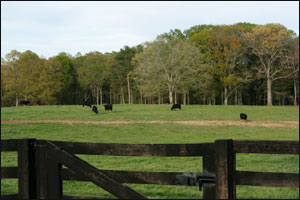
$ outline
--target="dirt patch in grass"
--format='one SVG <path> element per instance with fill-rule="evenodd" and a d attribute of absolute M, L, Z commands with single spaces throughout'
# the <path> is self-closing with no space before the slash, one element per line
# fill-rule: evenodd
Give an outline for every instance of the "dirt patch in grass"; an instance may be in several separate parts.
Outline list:
<path fill-rule="evenodd" d="M 226 126 L 230 125 L 245 126 L 252 126 L 275 127 L 286 127 L 299 128 L 299 122 L 297 121 L 95 121 L 73 120 L 10 120 L 8 121 L 1 121 L 2 124 L 6 124 L 39 123 L 59 123 L 72 125 L 73 124 L 92 124 L 111 125 L 134 124 L 176 124 L 189 125 L 210 126 Z"/>

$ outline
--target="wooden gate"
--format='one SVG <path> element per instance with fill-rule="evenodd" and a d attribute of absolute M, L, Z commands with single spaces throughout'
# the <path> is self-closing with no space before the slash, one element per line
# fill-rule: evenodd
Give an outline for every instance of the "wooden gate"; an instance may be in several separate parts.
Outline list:
<path fill-rule="evenodd" d="M 203 187 L 203 199 L 232 199 L 236 198 L 235 185 L 251 185 L 285 187 L 290 187 L 294 188 L 299 187 L 299 174 L 291 173 L 273 173 L 236 171 L 235 166 L 236 165 L 235 158 L 237 153 L 257 153 L 280 154 L 299 154 L 299 141 L 253 141 L 231 140 L 217 140 L 213 143 L 189 144 L 130 144 L 96 143 L 68 142 L 27 139 L 22 140 L 1 140 L 1 151 L 18 151 L 18 167 L 1 167 L 1 179 L 8 178 L 18 178 L 19 194 L 1 195 L 1 199 L 87 199 L 92 197 L 87 197 L 69 196 L 63 195 L 63 180 L 90 181 L 112 194 L 118 198 L 127 199 L 146 199 L 144 195 L 137 192 L 123 184 L 126 183 L 174 185 L 196 186 Z M 116 156 L 157 156 L 180 157 L 184 156 L 203 157 L 203 173 L 165 172 L 145 172 L 110 170 L 100 170 L 74 155 L 75 154 L 101 155 Z M 93 199 L 103 199 L 99 197 L 93 197 Z M 63 165 L 68 168 L 62 168 Z"/>

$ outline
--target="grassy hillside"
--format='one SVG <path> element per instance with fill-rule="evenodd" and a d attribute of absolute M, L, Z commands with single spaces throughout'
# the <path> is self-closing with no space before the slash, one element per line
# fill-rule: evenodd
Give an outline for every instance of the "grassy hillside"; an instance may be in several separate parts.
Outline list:
<path fill-rule="evenodd" d="M 255 127 L 230 125 L 220 126 L 209 126 L 169 124 L 127 124 L 123 125 L 79 124 L 70 125 L 66 124 L 30 123 L 26 124 L 1 124 L 1 139 L 32 138 L 67 141 L 125 143 L 193 143 L 212 142 L 218 139 L 227 139 L 272 140 L 299 140 L 299 129 L 291 127 Z M 181 111 L 170 111 L 170 105 L 114 105 L 113 112 L 105 112 L 103 108 L 98 105 L 99 115 L 94 114 L 89 107 L 75 106 L 39 106 L 1 108 L 1 121 L 8 120 L 85 120 L 108 121 L 130 120 L 135 121 L 145 120 L 176 121 L 209 120 L 226 120 L 239 121 L 239 112 L 248 113 L 248 119 L 252 121 L 299 121 L 299 107 L 287 106 L 282 107 L 244 106 L 205 106 L 195 105 L 183 106 Z M 190 157 L 185 158 L 137 157 L 97 156 L 84 156 L 79 156 L 101 169 L 110 169 L 143 171 L 202 172 L 202 159 Z M 237 154 L 237 170 L 273 172 L 284 172 L 299 173 L 299 157 L 291 155 L 273 155 Z M 149 185 L 129 185 L 150 198 L 202 198 L 202 194 L 197 187 Z M 237 198 L 259 198 L 270 199 L 279 198 L 284 199 L 299 198 L 299 189 L 262 187 L 244 186 L 237 186 Z M 81 182 L 64 181 L 64 194 L 71 195 L 112 197 L 111 195 L 91 183 Z M 1 185 L 1 194 L 17 193 L 17 180 L 3 179 Z M 16 152 L 4 152 L 1 156 L 1 166 L 17 166 Z"/>

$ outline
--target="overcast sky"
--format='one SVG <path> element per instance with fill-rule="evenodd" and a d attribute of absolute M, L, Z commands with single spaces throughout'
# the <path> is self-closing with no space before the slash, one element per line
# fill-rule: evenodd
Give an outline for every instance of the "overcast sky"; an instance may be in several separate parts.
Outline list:
<path fill-rule="evenodd" d="M 91 51 L 107 52 L 118 51 L 126 45 L 132 47 L 147 41 L 153 41 L 160 34 L 164 33 L 176 28 L 183 31 L 195 25 L 208 24 L 219 25 L 224 24 L 228 25 L 240 22 L 248 22 L 256 24 L 279 23 L 294 31 L 299 35 L 299 1 L 247 1 L 190 1 L 164 1 L 145 2 L 134 1 L 130 2 L 122 1 L 118 2 L 114 1 L 101 1 L 77 2 L 65 1 L 61 2 L 57 1 L 52 2 L 40 1 L 27 1 L 15 2 L 1 1 L 1 57 L 3 57 L 12 50 L 17 50 L 21 52 L 28 50 L 32 51 L 43 57 L 48 58 L 54 56 L 63 51 L 69 53 L 74 56 L 77 52 L 81 52 L 83 55 Z"/>

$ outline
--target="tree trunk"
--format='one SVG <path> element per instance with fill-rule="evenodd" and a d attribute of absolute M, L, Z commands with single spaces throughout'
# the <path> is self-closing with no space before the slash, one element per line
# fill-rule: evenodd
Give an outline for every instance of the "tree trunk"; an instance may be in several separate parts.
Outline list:
<path fill-rule="evenodd" d="M 17 92 L 16 94 L 16 107 L 20 106 L 19 105 L 19 96 Z"/>
<path fill-rule="evenodd" d="M 173 91 L 169 86 L 169 103 L 172 104 L 173 104 Z"/>
<path fill-rule="evenodd" d="M 131 92 L 130 91 L 131 95 L 131 104 L 134 104 L 134 96 L 132 90 L 130 90 Z"/>
<path fill-rule="evenodd" d="M 103 102 L 103 98 L 102 88 L 102 86 L 100 89 L 100 103 L 102 106 Z"/>
<path fill-rule="evenodd" d="M 124 91 L 122 86 L 121 88 L 121 97 L 120 102 L 122 102 L 122 104 L 125 104 Z"/>
<path fill-rule="evenodd" d="M 110 90 L 109 92 L 109 101 L 111 105 L 112 103 L 112 95 Z"/>
<path fill-rule="evenodd" d="M 227 89 L 225 86 L 224 95 L 224 105 L 228 105 L 228 98 L 227 93 Z"/>
<path fill-rule="evenodd" d="M 188 93 L 184 92 L 183 93 L 183 105 L 186 105 L 186 94 Z"/>
<path fill-rule="evenodd" d="M 158 104 L 162 104 L 161 103 L 160 100 L 161 102 L 160 92 L 158 95 Z"/>
<path fill-rule="evenodd" d="M 100 89 L 97 85 L 96 90 L 96 104 L 98 107 L 99 103 L 99 93 Z"/>
<path fill-rule="evenodd" d="M 235 94 L 235 105 L 238 105 L 238 91 L 236 89 Z"/>
<path fill-rule="evenodd" d="M 189 106 L 190 102 L 190 96 L 188 91 L 187 96 L 187 103 Z"/>
<path fill-rule="evenodd" d="M 297 106 L 297 87 L 296 78 L 294 77 L 293 81 L 294 79 L 294 106 Z"/>
<path fill-rule="evenodd" d="M 128 88 L 128 104 L 131 104 L 131 94 L 130 85 L 129 74 L 127 74 L 127 78 Z"/>
<path fill-rule="evenodd" d="M 272 106 L 272 82 L 269 76 L 267 79 L 267 104 L 268 106 Z"/>

